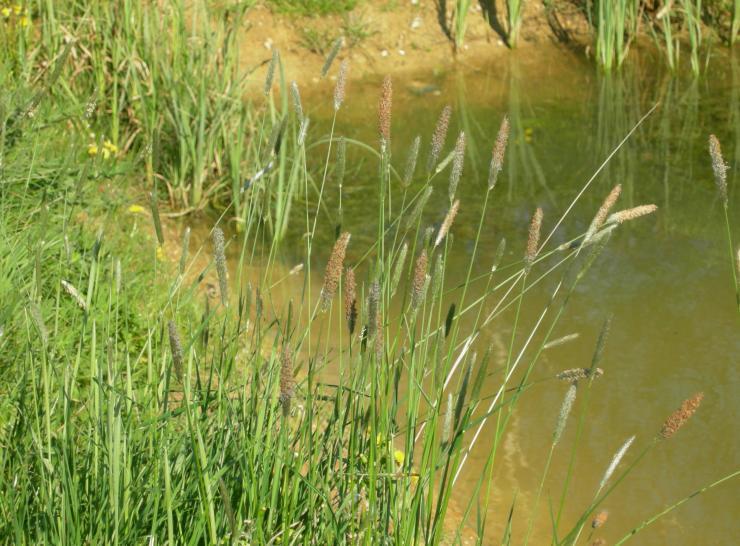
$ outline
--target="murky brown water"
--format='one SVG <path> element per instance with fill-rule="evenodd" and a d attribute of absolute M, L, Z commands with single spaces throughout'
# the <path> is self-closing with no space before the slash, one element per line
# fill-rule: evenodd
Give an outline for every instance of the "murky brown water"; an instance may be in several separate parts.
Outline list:
<path fill-rule="evenodd" d="M 604 196 L 617 182 L 623 185 L 620 208 L 655 202 L 659 213 L 622 226 L 576 292 L 552 337 L 580 333 L 577 340 L 544 352 L 532 375 L 538 380 L 564 369 L 589 365 L 601 324 L 610 313 L 614 318 L 602 365 L 606 374 L 593 386 L 560 532 L 568 528 L 591 499 L 613 454 L 630 435 L 638 436 L 625 461 L 635 456 L 682 400 L 700 389 L 707 395 L 697 416 L 674 438 L 657 446 L 608 500 L 609 522 L 596 534 L 611 543 L 640 522 L 703 485 L 737 469 L 740 463 L 738 375 L 740 360 L 740 319 L 736 307 L 720 201 L 715 191 L 706 144 L 709 132 L 719 135 L 730 167 L 730 207 L 736 244 L 740 236 L 740 59 L 716 60 L 701 80 L 672 76 L 654 64 L 627 66 L 621 74 L 605 78 L 589 63 L 564 53 L 536 62 L 516 58 L 476 73 L 419 74 L 419 83 L 395 79 L 393 134 L 394 164 L 402 168 L 406 147 L 418 133 L 423 136 L 422 160 L 438 113 L 446 103 L 455 110 L 447 148 L 451 148 L 457 130 L 465 129 L 469 141 L 465 172 L 458 191 L 462 206 L 454 230 L 455 246 L 447 270 L 465 277 L 480 212 L 491 146 L 503 113 L 511 117 L 512 134 L 505 168 L 489 207 L 473 275 L 487 273 L 501 236 L 509 242 L 504 263 L 518 260 L 523 252 L 528 222 L 535 205 L 544 208 L 547 233 L 592 173 L 645 112 L 659 100 L 661 105 L 610 162 L 556 232 L 550 244 L 558 244 L 584 231 Z M 525 393 L 512 417 L 496 461 L 487 543 L 498 542 L 514 497 L 514 543 L 521 543 L 545 462 L 556 417 L 567 385 L 546 380 Z M 638 535 L 635 544 L 737 544 L 738 480 L 733 480 L 686 504 Z M 353 248 L 365 248 L 375 237 L 377 161 L 350 147 L 343 199 L 345 229 L 353 233 Z M 338 119 L 336 134 L 375 144 L 375 109 L 379 81 L 352 84 Z M 563 438 L 555 453 L 539 507 L 532 544 L 546 543 L 550 534 L 549 503 L 558 504 L 583 401 L 579 398 Z M 467 499 L 480 476 L 492 445 L 493 426 L 487 424 L 457 486 L 459 499 Z M 493 346 L 494 366 L 501 366 L 511 337 L 512 312 L 506 312 L 483 330 L 477 350 Z M 520 347 L 560 277 L 546 279 L 525 301 L 515 346 Z M 323 104 L 318 96 L 306 101 L 314 138 L 329 131 L 330 89 Z M 286 268 L 302 260 L 300 221 L 288 238 Z M 429 216 L 439 219 L 447 208 L 446 180 L 428 205 Z M 330 249 L 333 227 L 326 221 L 317 231 L 328 236 L 318 248 Z M 325 194 L 328 211 L 337 209 L 337 190 L 332 185 Z M 483 395 L 497 391 L 501 377 L 492 375 Z M 416 91 L 429 83 L 439 91 L 420 95 Z M 325 148 L 318 146 L 314 166 L 322 164 Z M 322 270 L 325 256 L 318 255 L 315 266 Z"/>

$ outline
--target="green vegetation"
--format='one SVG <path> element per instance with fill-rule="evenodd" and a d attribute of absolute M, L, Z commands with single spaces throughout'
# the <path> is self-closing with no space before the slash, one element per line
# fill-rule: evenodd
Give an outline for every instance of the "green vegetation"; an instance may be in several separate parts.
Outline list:
<path fill-rule="evenodd" d="M 522 21 L 522 9 L 524 0 L 506 0 L 507 18 L 508 25 L 507 28 L 507 41 L 510 48 L 515 48 L 518 42 Z"/>
<path fill-rule="evenodd" d="M 355 8 L 360 2 L 360 0 L 268 0 L 268 4 L 279 12 L 288 13 L 299 15 L 325 15 L 339 13 L 345 13 Z"/>
<path fill-rule="evenodd" d="M 391 149 L 392 84 L 384 81 L 379 114 L 379 146 L 334 136 L 313 140 L 296 85 L 289 89 L 278 54 L 273 55 L 263 102 L 244 102 L 245 77 L 238 62 L 237 26 L 243 10 L 211 18 L 207 2 L 196 2 L 186 13 L 177 1 L 152 4 L 123 0 L 117 3 L 43 2 L 34 5 L 33 26 L 19 18 L 1 28 L 0 43 L 0 345 L 0 542 L 20 544 L 289 544 L 433 544 L 485 536 L 494 474 L 507 425 L 521 398 L 536 388 L 531 376 L 580 282 L 625 222 L 655 211 L 651 205 L 613 212 L 620 186 L 614 189 L 585 232 L 556 247 L 551 239 L 599 173 L 588 180 L 559 219 L 544 218 L 541 208 L 533 213 L 527 247 L 498 257 L 484 276 L 472 275 L 480 238 L 504 163 L 509 126 L 505 119 L 495 143 L 481 217 L 463 283 L 446 268 L 459 202 L 455 193 L 464 166 L 465 138 L 459 135 L 453 154 L 434 157 L 427 175 L 415 175 L 415 161 L 404 161 L 406 177 L 399 176 Z M 341 218 L 341 211 L 327 211 L 325 194 L 341 186 L 347 147 L 378 164 L 377 240 L 366 242 L 317 233 L 318 218 Z M 558 544 L 575 544 L 592 516 L 641 459 L 658 443 L 668 441 L 699 407 L 700 394 L 683 403 L 633 458 L 627 441 L 609 465 L 590 503 L 573 522 L 563 516 L 569 484 L 563 489 L 551 535 Z M 166 258 L 165 202 L 187 212 L 213 205 L 222 213 L 207 242 L 191 246 L 187 231 L 174 266 Z M 591 362 L 546 379 L 548 385 L 569 384 L 569 398 L 555 423 L 551 452 L 557 447 L 577 390 L 586 416 L 589 393 L 599 379 L 606 327 Z M 495 427 L 494 442 L 483 472 L 457 520 L 447 517 L 458 478 L 484 426 Z M 484 327 L 507 311 L 514 313 L 504 370 L 491 369 L 489 356 L 471 350 Z M 279 260 L 289 225 L 301 230 L 303 267 L 284 272 Z M 532 326 L 521 317 L 522 301 L 545 280 L 553 280 L 550 296 Z M 444 217 L 425 209 L 426 200 L 449 175 L 450 206 Z M 341 114 L 345 83 L 340 69 L 334 100 L 335 117 Z M 306 157 L 325 148 L 326 160 L 318 171 L 310 169 Z M 235 276 L 227 279 L 225 254 L 239 256 Z M 202 295 L 206 277 L 217 276 L 217 295 Z M 151 211 L 133 203 L 135 196 L 151 192 Z M 488 374 L 498 374 L 496 391 L 482 392 Z M 433 138 L 443 152 L 447 123 Z M 259 267 L 257 279 L 247 278 L 247 266 Z M 280 294 L 296 278 L 290 298 Z"/>

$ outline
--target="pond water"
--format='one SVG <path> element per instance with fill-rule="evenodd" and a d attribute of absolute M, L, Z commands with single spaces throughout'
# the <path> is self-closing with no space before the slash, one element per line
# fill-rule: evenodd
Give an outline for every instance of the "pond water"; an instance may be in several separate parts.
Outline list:
<path fill-rule="evenodd" d="M 660 103 L 606 166 L 551 237 L 549 249 L 585 231 L 601 201 L 617 182 L 624 186 L 618 209 L 655 202 L 658 213 L 622 225 L 576 290 L 552 337 L 578 333 L 578 339 L 545 351 L 533 371 L 533 379 L 547 378 L 567 368 L 589 366 L 603 320 L 613 314 L 612 326 L 601 365 L 605 375 L 593 384 L 561 528 L 568 528 L 592 497 L 615 451 L 633 434 L 637 441 L 624 460 L 630 462 L 683 400 L 699 390 L 706 394 L 697 416 L 675 437 L 658 445 L 608 500 L 609 522 L 595 534 L 611 543 L 649 516 L 710 482 L 737 469 L 740 462 L 739 418 L 740 316 L 737 311 L 721 203 L 714 184 L 706 145 L 709 132 L 718 135 L 728 164 L 731 224 L 736 246 L 740 241 L 740 59 L 714 59 L 701 79 L 669 75 L 659 63 L 633 63 L 609 78 L 599 73 L 591 63 L 566 52 L 554 52 L 536 60 L 512 57 L 483 69 L 421 73 L 394 79 L 393 130 L 393 165 L 402 170 L 407 148 L 417 134 L 422 136 L 421 163 L 425 161 L 429 139 L 442 106 L 452 105 L 453 115 L 446 150 L 451 150 L 457 133 L 464 129 L 468 143 L 464 173 L 457 192 L 462 205 L 453 229 L 454 245 L 447 267 L 458 280 L 465 277 L 481 212 L 491 148 L 503 114 L 510 116 L 512 130 L 505 165 L 489 204 L 472 275 L 488 273 L 500 238 L 508 240 L 503 264 L 520 260 L 524 250 L 528 223 L 536 205 L 544 209 L 543 230 L 547 235 L 586 182 L 644 114 Z M 548 452 L 554 423 L 568 385 L 546 380 L 527 391 L 516 408 L 497 457 L 486 543 L 499 542 L 513 499 L 517 498 L 513 519 L 515 543 L 521 543 Z M 636 544 L 734 544 L 740 534 L 736 518 L 740 483 L 735 478 L 684 505 L 636 536 Z M 350 145 L 343 196 L 343 229 L 353 233 L 353 249 L 365 248 L 377 237 L 377 160 Z M 350 84 L 334 133 L 376 145 L 376 105 L 381 82 L 374 80 Z M 558 504 L 582 405 L 579 399 L 553 459 L 539 506 L 532 544 L 546 543 L 550 534 L 549 504 Z M 493 443 L 493 425 L 486 425 L 455 488 L 462 507 L 476 486 Z M 542 311 L 560 276 L 547 277 L 524 301 L 515 347 L 520 347 Z M 492 345 L 495 365 L 502 365 L 514 321 L 512 308 L 483 329 L 477 351 Z M 325 98 L 315 95 L 305 100 L 314 138 L 328 132 L 331 121 L 331 88 L 327 85 Z M 427 206 L 428 222 L 439 222 L 448 208 L 446 172 Z M 327 236 L 314 247 L 330 249 L 333 223 L 321 217 L 318 232 Z M 327 211 L 337 211 L 338 189 L 330 183 L 325 192 Z M 318 145 L 309 164 L 319 171 L 327 148 Z M 501 381 L 494 373 L 482 394 L 494 394 Z M 300 224 L 289 234 L 288 248 L 301 237 Z M 327 253 L 317 253 L 315 268 L 322 271 Z M 301 261 L 300 244 L 287 262 Z"/>

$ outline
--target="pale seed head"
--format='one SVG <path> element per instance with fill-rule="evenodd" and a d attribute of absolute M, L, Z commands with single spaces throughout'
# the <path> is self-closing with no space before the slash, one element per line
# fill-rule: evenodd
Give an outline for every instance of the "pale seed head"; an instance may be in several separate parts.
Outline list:
<path fill-rule="evenodd" d="M 726 207 L 728 202 L 727 185 L 727 174 L 728 166 L 724 161 L 722 154 L 719 140 L 715 135 L 711 134 L 709 137 L 709 151 L 712 163 L 712 167 L 714 172 L 715 181 L 721 200 Z"/>
<path fill-rule="evenodd" d="M 448 212 L 440 228 L 436 239 L 434 245 L 436 248 L 442 241 L 447 235 L 451 227 L 458 212 L 459 205 L 460 201 L 459 200 L 455 200 Z"/>

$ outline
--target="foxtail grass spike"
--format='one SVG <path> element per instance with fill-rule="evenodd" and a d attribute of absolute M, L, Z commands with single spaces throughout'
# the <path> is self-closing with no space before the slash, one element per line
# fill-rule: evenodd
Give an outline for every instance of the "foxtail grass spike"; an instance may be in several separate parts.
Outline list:
<path fill-rule="evenodd" d="M 459 205 L 459 199 L 455 200 L 448 212 L 440 228 L 434 244 L 437 248 L 447 235 L 453 223 L 458 211 Z"/>
<path fill-rule="evenodd" d="M 599 490 L 602 490 L 611 477 L 624 456 L 629 448 L 635 440 L 635 436 L 632 436 L 623 444 L 614 456 L 611 461 L 604 475 L 603 476 L 599 486 Z"/>
<path fill-rule="evenodd" d="M 376 280 L 371 283 L 368 296 L 368 317 L 367 334 L 369 338 L 374 337 L 377 331 L 377 327 L 379 322 L 380 308 L 381 303 L 380 300 L 381 295 L 380 292 L 380 283 Z"/>
<path fill-rule="evenodd" d="M 560 410 L 553 435 L 553 439 L 552 441 L 553 445 L 557 445 L 560 440 L 565 429 L 566 423 L 573 406 L 576 397 L 577 389 L 576 383 L 571 383 L 571 384 L 567 391 Z"/>
<path fill-rule="evenodd" d="M 305 117 L 300 125 L 297 140 L 298 145 L 301 146 L 304 144 L 308 129 L 311 120 L 307 117 Z"/>
<path fill-rule="evenodd" d="M 606 224 L 620 224 L 652 213 L 656 211 L 658 207 L 652 203 L 647 205 L 643 205 L 628 209 L 616 212 L 609 217 Z"/>
<path fill-rule="evenodd" d="M 380 136 L 382 145 L 386 150 L 390 148 L 391 132 L 392 98 L 392 80 L 390 75 L 386 75 L 382 83 L 381 96 L 379 103 L 378 118 Z"/>
<path fill-rule="evenodd" d="M 344 261 L 347 247 L 350 239 L 350 233 L 346 232 L 341 234 L 335 243 L 327 263 L 324 279 L 324 284 L 321 291 L 321 310 L 326 311 L 329 307 L 337 289 L 344 265 Z"/>
<path fill-rule="evenodd" d="M 575 368 L 571 369 L 565 370 L 555 375 L 556 379 L 572 383 L 577 381 L 592 378 L 590 377 L 597 378 L 603 376 L 603 370 L 600 368 Z M 555 345 L 550 345 L 550 347 L 559 345 L 568 341 L 568 338 L 573 339 L 578 336 L 578 334 L 574 334 L 560 339 L 561 340 L 556 340 Z M 544 347 L 548 348 L 549 344 Z"/>
<path fill-rule="evenodd" d="M 337 146 L 337 156 L 336 179 L 341 192 L 342 190 L 346 167 L 346 140 L 344 136 L 343 136 L 338 139 Z"/>
<path fill-rule="evenodd" d="M 357 304 L 356 283 L 354 269 L 350 268 L 345 269 L 344 290 L 344 296 L 345 318 L 347 322 L 349 333 L 351 336 L 354 332 L 358 315 Z"/>
<path fill-rule="evenodd" d="M 321 77 L 324 78 L 328 73 L 343 44 L 343 37 L 339 37 L 334 42 L 330 51 L 326 58 L 321 70 Z"/>
<path fill-rule="evenodd" d="M 422 250 L 416 261 L 414 269 L 414 273 L 412 281 L 412 287 L 411 306 L 415 311 L 421 304 L 425 295 L 425 286 L 427 283 L 428 258 L 426 249 L 422 249 Z"/>
<path fill-rule="evenodd" d="M 179 274 L 181 275 L 184 273 L 188 257 L 191 228 L 187 226 L 183 232 L 181 252 L 181 256 L 179 264 Z"/>
<path fill-rule="evenodd" d="M 154 224 L 157 240 L 160 247 L 164 244 L 164 237 L 159 214 L 158 203 L 155 192 L 150 192 L 150 205 L 152 217 Z"/>
<path fill-rule="evenodd" d="M 446 409 L 445 415 L 443 423 L 442 436 L 442 444 L 445 445 L 449 444 L 452 431 L 452 419 L 454 412 L 454 402 L 452 392 L 448 393 Z"/>
<path fill-rule="evenodd" d="M 698 392 L 683 402 L 679 408 L 670 415 L 663 425 L 658 435 L 664 439 L 668 439 L 675 435 L 681 427 L 683 427 L 698 409 L 702 401 L 704 396 L 703 392 Z"/>
<path fill-rule="evenodd" d="M 581 337 L 579 333 L 574 333 L 572 334 L 566 335 L 546 343 L 543 347 L 544 350 L 549 349 L 563 345 Z"/>
<path fill-rule="evenodd" d="M 466 145 L 465 132 L 460 132 L 455 146 L 452 169 L 451 168 L 448 192 L 450 203 L 453 203 L 456 193 L 458 184 L 462 174 L 464 163 L 465 143 Z"/>
<path fill-rule="evenodd" d="M 590 241 L 594 235 L 603 225 L 609 212 L 616 202 L 621 192 L 622 186 L 618 183 L 611 191 L 597 212 L 590 225 L 584 237 L 584 244 Z"/>
<path fill-rule="evenodd" d="M 214 252 L 214 258 L 219 285 L 222 304 L 226 307 L 229 305 L 227 271 L 225 253 L 225 243 L 224 234 L 220 227 L 215 227 L 213 231 L 212 237 Z"/>
<path fill-rule="evenodd" d="M 293 102 L 293 107 L 300 125 L 304 120 L 304 114 L 300 94 L 299 88 L 296 82 L 292 81 L 290 85 L 290 89 L 291 95 Z"/>
<path fill-rule="evenodd" d="M 506 239 L 502 238 L 499 244 L 495 253 L 493 262 L 491 270 L 492 273 L 497 270 L 503 257 L 506 247 Z"/>
<path fill-rule="evenodd" d="M 402 188 L 408 188 L 413 179 L 416 167 L 421 138 L 417 135 L 412 143 L 408 154 L 403 177 L 402 180 Z"/>
<path fill-rule="evenodd" d="M 599 333 L 590 368 L 591 370 L 595 369 L 602 359 L 607 340 L 610 332 L 613 318 L 613 315 L 609 315 L 605 320 Z"/>
<path fill-rule="evenodd" d="M 538 207 L 535 212 L 530 223 L 529 232 L 525 256 L 525 271 L 528 272 L 530 271 L 538 252 L 538 248 L 543 217 L 543 213 L 542 209 Z"/>
<path fill-rule="evenodd" d="M 448 105 L 443 108 L 437 121 L 434 132 L 432 136 L 430 151 L 427 162 L 427 174 L 430 175 L 434 173 L 436 166 L 445 143 L 446 138 L 452 111 L 450 106 Z"/>
<path fill-rule="evenodd" d="M 510 131 L 510 125 L 508 116 L 504 116 L 501 123 L 494 146 L 490 165 L 489 169 L 488 186 L 489 191 L 494 189 L 499 175 L 503 168 L 504 159 Z"/>
<path fill-rule="evenodd" d="M 391 297 L 395 294 L 401 278 L 407 256 L 408 250 L 408 243 L 404 242 L 402 246 L 395 264 L 394 271 L 391 283 Z"/>
<path fill-rule="evenodd" d="M 432 294 L 431 294 L 433 301 L 441 294 L 442 280 L 443 282 L 444 263 L 443 258 L 441 253 L 437 255 L 436 264 L 435 264 L 432 278 L 431 283 Z"/>
<path fill-rule="evenodd" d="M 349 61 L 345 59 L 341 62 L 334 91 L 334 108 L 335 112 L 338 111 L 345 99 L 346 84 Z"/>
<path fill-rule="evenodd" d="M 61 284 L 65 291 L 75 302 L 79 308 L 86 312 L 88 311 L 88 307 L 87 303 L 76 288 L 69 282 L 65 280 L 61 280 Z"/>
<path fill-rule="evenodd" d="M 267 70 L 266 77 L 264 85 L 264 93 L 266 96 L 269 95 L 272 89 L 275 71 L 277 65 L 279 61 L 279 52 L 277 48 L 273 47 L 272 50 L 272 56 Z"/>
<path fill-rule="evenodd" d="M 592 521 L 591 525 L 594 530 L 601 527 L 607 522 L 609 514 L 608 510 L 602 510 L 598 512 Z"/>
<path fill-rule="evenodd" d="M 727 207 L 728 203 L 727 178 L 727 172 L 728 166 L 724 161 L 722 154 L 719 140 L 715 135 L 711 134 L 709 137 L 709 149 L 716 186 L 719 194 L 724 206 Z"/>
<path fill-rule="evenodd" d="M 282 407 L 283 415 L 286 418 L 290 415 L 291 402 L 295 393 L 295 381 L 293 373 L 293 357 L 290 349 L 287 345 L 283 347 L 280 358 L 281 362 L 280 375 L 280 388 L 279 401 Z"/>
<path fill-rule="evenodd" d="M 176 377 L 181 382 L 183 378 L 183 365 L 184 359 L 182 346 L 178 332 L 174 321 L 170 320 L 168 323 L 168 334 L 173 363 L 173 367 Z"/>

